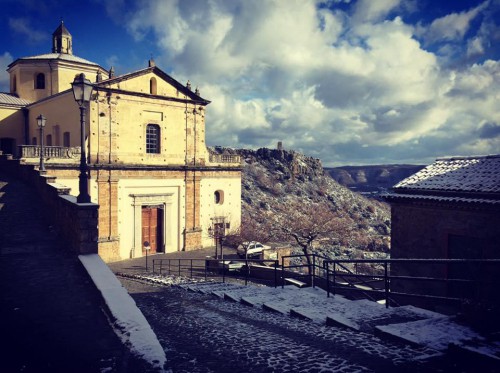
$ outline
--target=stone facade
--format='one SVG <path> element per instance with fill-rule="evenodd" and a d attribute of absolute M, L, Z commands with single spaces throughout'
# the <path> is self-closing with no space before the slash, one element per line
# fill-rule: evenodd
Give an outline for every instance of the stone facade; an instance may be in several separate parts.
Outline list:
<path fill-rule="evenodd" d="M 99 228 L 98 237 L 99 253 L 106 262 L 145 255 L 145 242 L 154 246 L 147 248 L 157 252 L 170 252 L 195 249 L 215 245 L 208 232 L 214 218 L 223 216 L 229 227 L 239 227 L 241 212 L 241 162 L 238 156 L 222 157 L 211 154 L 205 145 L 205 110 L 210 102 L 201 97 L 199 91 L 192 92 L 190 85 L 181 84 L 150 62 L 145 69 L 115 77 L 100 66 L 72 55 L 72 37 L 64 26 L 64 43 L 55 42 L 54 49 L 61 43 L 66 47 L 55 53 L 18 59 L 8 67 L 11 78 L 11 93 L 0 99 L 0 139 L 15 139 L 8 144 L 22 145 L 16 154 L 26 163 L 37 164 L 41 132 L 37 126 L 36 118 L 42 113 L 47 119 L 44 135 L 47 174 L 57 177 L 57 182 L 71 188 L 71 195 L 78 195 L 79 155 L 74 152 L 80 149 L 80 109 L 74 99 L 70 84 L 77 73 L 84 73 L 94 82 L 91 100 L 86 108 L 85 127 L 85 143 L 89 173 L 89 192 L 92 202 L 99 204 Z M 53 61 L 57 69 L 49 74 L 39 61 Z M 37 79 L 42 74 L 45 78 L 45 86 L 37 88 Z M 20 99 L 9 106 L 5 103 L 17 95 Z M 61 26 L 53 35 L 57 39 Z M 15 113 L 17 119 L 13 120 L 11 111 Z"/>
<path fill-rule="evenodd" d="M 408 276 L 408 279 L 391 279 L 391 287 L 394 292 L 414 293 L 455 298 L 473 298 L 498 302 L 498 289 L 491 287 L 491 281 L 496 275 L 499 264 L 485 260 L 500 258 L 500 155 L 479 157 L 462 157 L 441 159 L 399 183 L 394 188 L 394 192 L 385 198 L 391 203 L 391 259 L 455 259 L 455 262 L 396 263 L 391 265 L 391 275 Z M 439 303 L 437 299 L 428 298 L 419 305 L 427 306 Z M 441 279 L 436 281 L 425 280 L 413 281 L 413 277 Z"/>

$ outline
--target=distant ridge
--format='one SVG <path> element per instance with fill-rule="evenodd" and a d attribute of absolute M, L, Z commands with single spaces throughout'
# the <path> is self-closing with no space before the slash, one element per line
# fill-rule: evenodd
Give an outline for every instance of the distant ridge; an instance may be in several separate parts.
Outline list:
<path fill-rule="evenodd" d="M 394 165 L 378 165 L 356 166 L 345 166 L 325 169 L 334 180 L 354 191 L 362 193 L 370 193 L 375 194 L 389 190 L 397 183 L 422 169 L 425 165 L 392 164 Z"/>

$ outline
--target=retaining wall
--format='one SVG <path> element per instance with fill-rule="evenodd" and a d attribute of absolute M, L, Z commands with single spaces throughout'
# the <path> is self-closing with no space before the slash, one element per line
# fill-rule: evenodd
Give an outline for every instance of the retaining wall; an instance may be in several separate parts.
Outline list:
<path fill-rule="evenodd" d="M 83 254 L 98 253 L 98 211 L 99 205 L 94 203 L 76 203 L 76 197 L 69 195 L 70 189 L 56 182 L 56 177 L 43 175 L 32 165 L 25 164 L 19 160 L 15 159 L 10 155 L 4 155 L 0 154 L 0 171 L 8 174 L 28 184 L 39 197 L 41 201 L 46 207 L 47 216 L 51 221 L 58 231 L 61 237 L 72 251 L 78 254 Z"/>

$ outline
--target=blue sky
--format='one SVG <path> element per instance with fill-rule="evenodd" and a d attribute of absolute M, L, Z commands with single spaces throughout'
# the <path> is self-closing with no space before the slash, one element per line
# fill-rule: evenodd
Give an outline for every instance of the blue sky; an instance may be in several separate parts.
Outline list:
<path fill-rule="evenodd" d="M 52 34 L 62 18 L 72 35 L 75 55 L 97 62 L 107 70 L 111 65 L 120 74 L 146 67 L 147 61 L 152 55 L 159 67 L 183 83 L 189 79 L 194 87 L 198 86 L 203 97 L 211 101 L 206 116 L 207 144 L 246 148 L 274 147 L 281 140 L 285 148 L 297 150 L 321 159 L 324 165 L 399 163 L 428 163 L 441 156 L 500 153 L 500 0 L 278 0 L 274 1 L 258 0 L 109 0 L 66 1 L 56 0 L 0 0 L 0 91 L 8 91 L 7 65 L 17 58 L 50 52 Z"/>

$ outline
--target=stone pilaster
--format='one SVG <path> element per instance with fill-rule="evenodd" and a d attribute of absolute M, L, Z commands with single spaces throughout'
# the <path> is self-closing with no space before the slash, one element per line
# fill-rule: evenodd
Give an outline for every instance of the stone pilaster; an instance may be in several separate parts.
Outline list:
<path fill-rule="evenodd" d="M 99 216 L 98 224 L 99 230 L 99 236 L 98 240 L 99 246 L 99 255 L 106 261 L 118 260 L 119 256 L 118 214 L 118 181 L 112 171 L 108 170 L 97 170 L 97 177 L 98 190 Z"/>
<path fill-rule="evenodd" d="M 186 172 L 185 208 L 186 226 L 184 234 L 185 243 L 184 244 L 186 251 L 197 249 L 202 247 L 202 233 L 200 225 L 200 176 L 195 170 Z"/>

